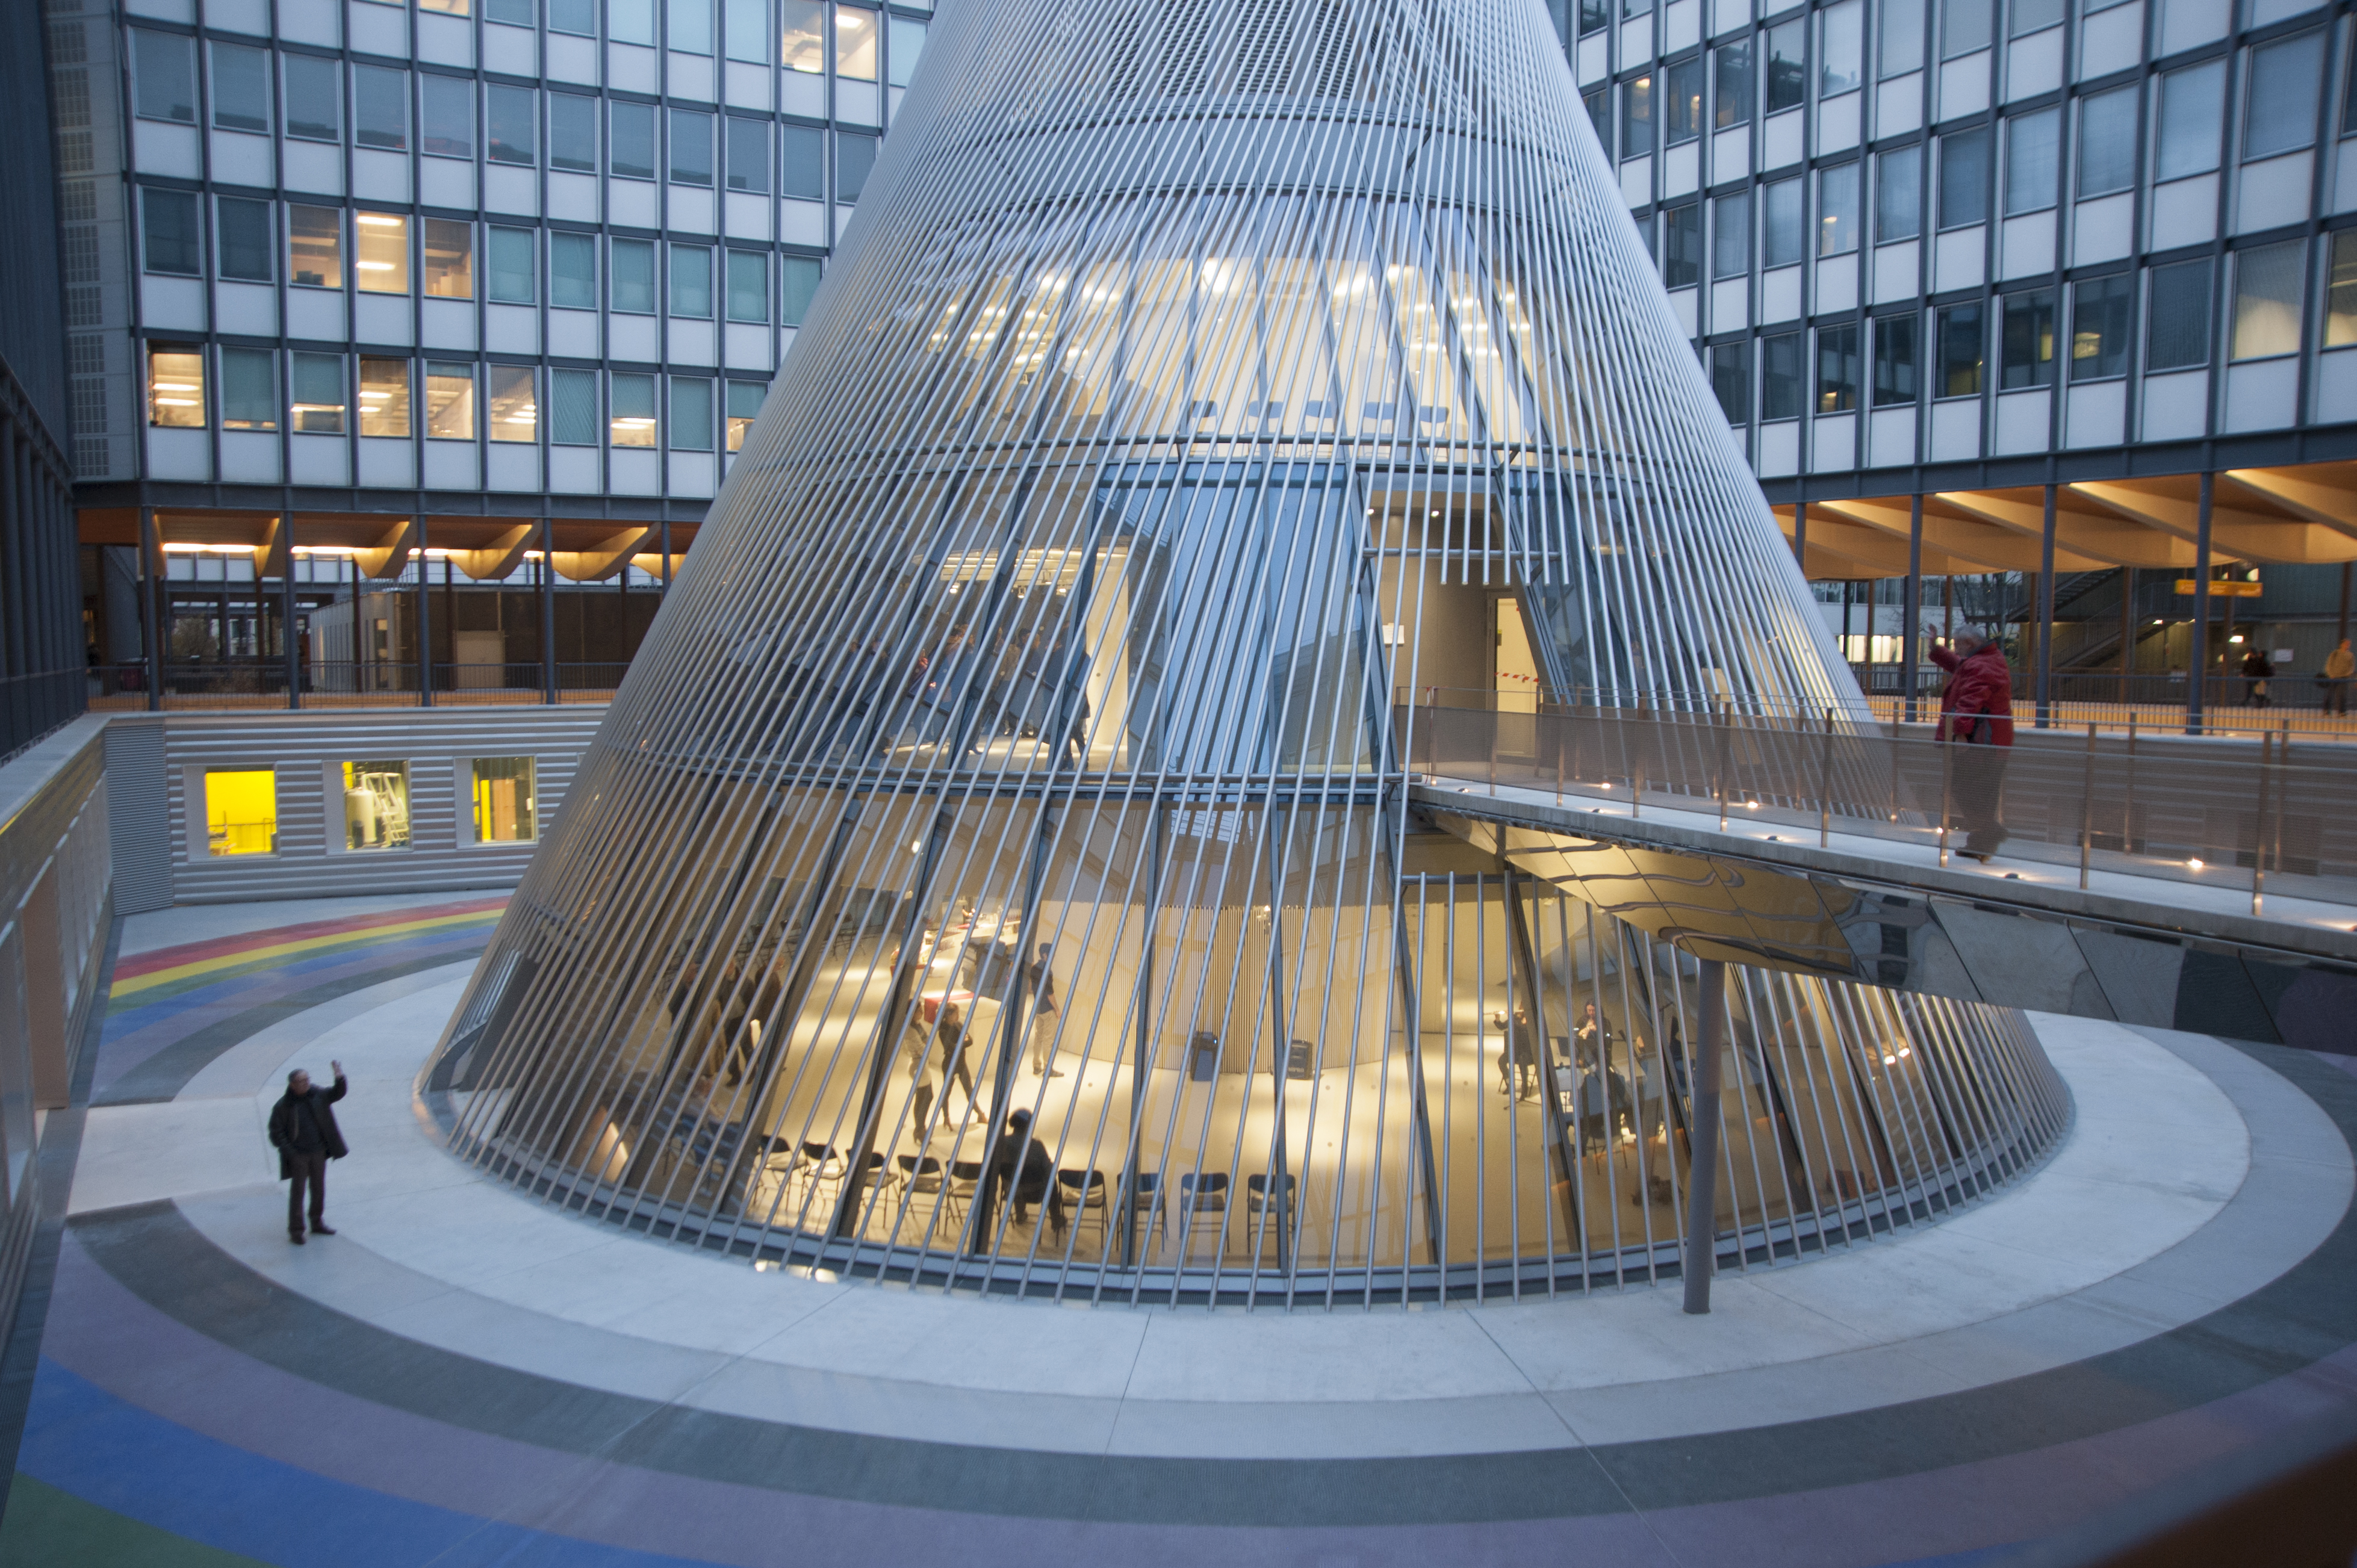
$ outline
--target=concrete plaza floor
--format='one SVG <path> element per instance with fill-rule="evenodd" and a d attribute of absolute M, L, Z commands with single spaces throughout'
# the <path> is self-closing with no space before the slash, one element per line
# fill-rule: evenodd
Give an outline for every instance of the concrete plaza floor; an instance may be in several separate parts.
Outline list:
<path fill-rule="evenodd" d="M 1710 1317 L 1683 1316 L 1674 1287 L 1411 1311 L 1215 1312 L 993 1302 L 763 1272 L 547 1208 L 450 1158 L 410 1092 L 498 909 L 477 898 L 181 908 L 128 919 L 81 1108 L 52 1114 L 43 1158 L 72 1174 L 0 1543 L 8 1563 L 364 1564 L 1020 1562 L 1887 1563 L 1971 1561 L 2211 1465 L 2294 1421 L 2357 1402 L 2357 1079 L 2348 1058 L 2033 1014 L 2078 1106 L 2070 1135 L 2045 1166 L 1989 1200 L 1921 1230 L 1722 1278 Z M 329 1176 L 332 1237 L 291 1249 L 262 1122 L 290 1065 L 322 1073 L 335 1057 L 352 1073 L 340 1117 L 354 1151 Z"/>

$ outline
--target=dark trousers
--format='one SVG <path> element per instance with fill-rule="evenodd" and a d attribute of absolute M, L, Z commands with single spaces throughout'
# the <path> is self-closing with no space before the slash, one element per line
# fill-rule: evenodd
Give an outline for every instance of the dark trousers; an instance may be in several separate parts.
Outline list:
<path fill-rule="evenodd" d="M 1993 851 L 2007 836 L 2002 819 L 2003 784 L 2010 749 L 1991 745 L 1953 743 L 1953 804 L 1954 817 L 1967 833 L 1964 849 L 1973 854 Z"/>
<path fill-rule="evenodd" d="M 288 1223 L 290 1234 L 300 1235 L 304 1232 L 306 1186 L 309 1188 L 308 1219 L 314 1229 L 323 1223 L 328 1156 L 324 1151 L 306 1153 L 289 1150 L 284 1154 L 290 1170 Z"/>

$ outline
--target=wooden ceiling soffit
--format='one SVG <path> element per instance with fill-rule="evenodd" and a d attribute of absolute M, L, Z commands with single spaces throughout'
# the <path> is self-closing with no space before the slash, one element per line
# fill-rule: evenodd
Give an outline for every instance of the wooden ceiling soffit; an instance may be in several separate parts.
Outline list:
<path fill-rule="evenodd" d="M 2319 465 L 2301 468 L 2251 468 L 2224 470 L 2223 478 L 2309 521 L 2357 537 L 2357 490 L 2327 484 L 2311 476 L 2327 466 Z"/>
<path fill-rule="evenodd" d="M 1821 502 L 1811 501 L 1808 576 L 1835 580 L 1906 576 L 1908 569 L 1908 545 L 1904 537 L 1894 539 L 1883 530 L 1855 521 L 1824 516 L 1820 510 Z M 1969 575 L 1986 569 L 1926 546 L 1921 567 L 1925 575 Z M 1791 516 L 1778 513 L 1779 522 L 1789 542 L 1793 529 Z"/>
<path fill-rule="evenodd" d="M 283 516 L 272 516 L 264 526 L 262 542 L 252 548 L 253 570 L 257 580 L 264 578 L 283 578 L 288 575 L 292 532 Z"/>
<path fill-rule="evenodd" d="M 2245 560 L 2271 564 L 2335 564 L 2357 559 L 2357 536 L 2318 524 L 2221 506 L 2212 500 L 2211 534 L 2212 561 Z M 2197 499 L 2127 482 L 2078 482 L 2068 487 L 2072 492 L 2190 542 L 2197 537 L 2199 511 Z"/>
<path fill-rule="evenodd" d="M 416 532 L 414 519 L 399 519 L 372 545 L 354 551 L 353 557 L 361 574 L 372 580 L 398 577 L 406 567 L 415 544 Z"/>
<path fill-rule="evenodd" d="M 557 575 L 572 582 L 603 581 L 621 570 L 658 532 L 653 526 L 638 526 L 617 532 L 591 549 L 580 551 L 555 550 L 551 553 L 551 563 Z"/>
<path fill-rule="evenodd" d="M 488 546 L 451 551 L 450 557 L 461 571 L 472 581 L 501 580 L 510 575 L 523 558 L 538 532 L 536 525 L 523 522 L 501 531 Z"/>
<path fill-rule="evenodd" d="M 2058 567 L 2064 565 L 2064 553 L 2115 566 L 2172 568 L 2192 564 L 2193 551 L 2170 534 L 2110 512 L 2086 512 L 2057 507 L 2056 526 Z M 2018 494 L 2000 491 L 1939 492 L 1937 499 L 1946 506 L 2016 533 L 2030 542 L 2033 558 L 2026 570 L 2039 570 L 2035 557 L 2043 531 L 2042 500 L 2022 500 Z"/>
<path fill-rule="evenodd" d="M 1923 521 L 1923 536 L 1927 557 L 1932 551 L 1973 564 L 1967 570 L 2038 571 L 2041 563 L 2039 542 L 1978 519 L 1946 516 L 1927 509 Z M 1813 514 L 1821 508 L 1905 540 L 1912 524 L 1908 506 L 1887 500 L 1831 500 L 1812 502 Z M 2082 571 L 2096 569 L 2112 564 L 2058 548 L 2057 565 L 2062 570 Z"/>

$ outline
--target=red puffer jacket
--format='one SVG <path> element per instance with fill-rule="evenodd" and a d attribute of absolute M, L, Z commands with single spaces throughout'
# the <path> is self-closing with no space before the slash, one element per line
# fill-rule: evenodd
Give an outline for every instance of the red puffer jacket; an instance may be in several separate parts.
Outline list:
<path fill-rule="evenodd" d="M 2013 726 L 2010 713 L 2010 668 L 2000 648 L 1988 642 L 1968 656 L 1961 658 L 1949 649 L 1936 646 L 1930 650 L 1932 660 L 1951 674 L 1942 698 L 1941 738 L 2007 746 L 2013 744 Z"/>

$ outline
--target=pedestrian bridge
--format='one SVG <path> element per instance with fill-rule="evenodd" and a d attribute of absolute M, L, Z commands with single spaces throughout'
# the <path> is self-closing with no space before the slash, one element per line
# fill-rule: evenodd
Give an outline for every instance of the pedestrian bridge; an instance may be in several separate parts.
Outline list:
<path fill-rule="evenodd" d="M 1698 956 L 2068 1015 L 2346 1051 L 2357 1042 L 2357 759 L 2330 745 L 2299 748 L 2211 737 L 2069 735 L 2021 726 L 1991 800 L 1960 800 L 1956 751 L 1917 729 L 1856 721 L 1587 708 L 1521 714 L 1421 705 L 1397 711 L 1415 776 L 1409 793 L 1417 831 L 1452 834 Z M 1961 854 L 1967 809 L 1995 812 L 2008 836 L 1986 865 Z"/>

